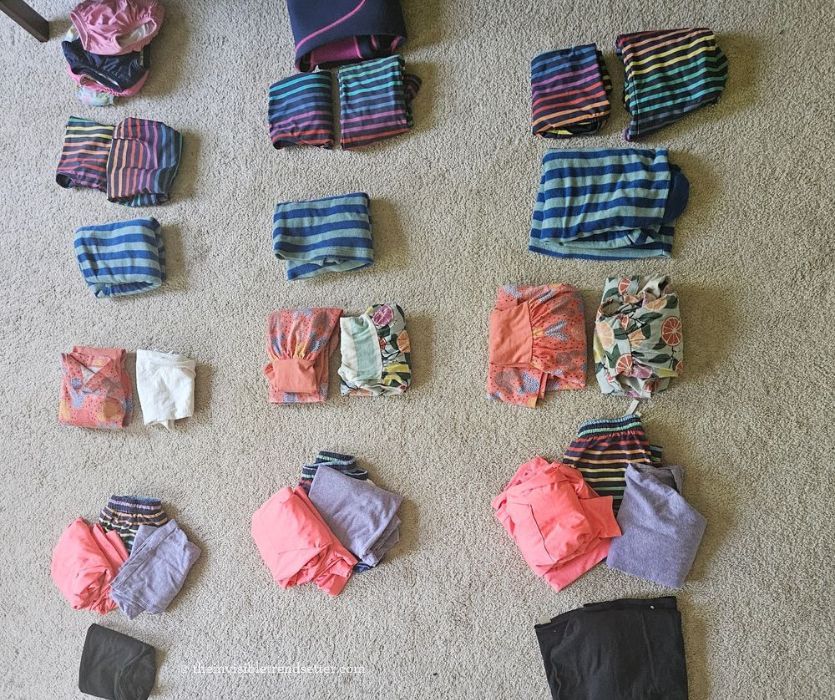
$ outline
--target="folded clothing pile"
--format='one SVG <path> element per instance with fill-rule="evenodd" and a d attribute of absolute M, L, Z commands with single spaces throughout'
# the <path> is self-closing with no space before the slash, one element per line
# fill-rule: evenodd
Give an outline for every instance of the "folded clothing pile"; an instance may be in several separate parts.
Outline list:
<path fill-rule="evenodd" d="M 532 134 L 548 138 L 565 138 L 577 135 L 597 133 L 605 124 L 611 111 L 609 99 L 612 85 L 602 54 L 593 43 L 544 53 L 535 57 L 531 64 Z"/>
<path fill-rule="evenodd" d="M 627 140 L 631 141 L 651 133 L 704 106 L 717 103 L 727 82 L 728 61 L 718 45 L 714 34 L 709 28 L 684 28 L 675 30 L 647 31 L 620 35 L 616 41 L 616 52 L 622 59 L 625 71 L 624 104 L 631 118 L 624 135 Z"/>
<path fill-rule="evenodd" d="M 334 126 L 331 100 L 332 82 L 331 73 L 326 71 L 319 72 L 295 75 L 278 81 L 271 85 L 268 92 L 268 121 L 270 137 L 274 147 L 280 149 L 292 144 L 313 146 L 328 149 L 334 148 Z"/>
<path fill-rule="evenodd" d="M 87 631 L 79 669 L 79 690 L 83 693 L 108 700 L 146 700 L 152 693 L 156 680 L 157 665 L 155 648 L 134 638 L 93 623 Z"/>
<path fill-rule="evenodd" d="M 534 407 L 547 391 L 585 388 L 586 380 L 586 344 L 583 300 L 579 291 L 567 284 L 528 286 L 507 285 L 498 289 L 495 306 L 490 318 L 489 349 L 489 362 L 487 392 L 490 398 L 517 405 Z"/>
<path fill-rule="evenodd" d="M 668 388 L 672 379 L 681 375 L 684 369 L 682 324 L 680 318 L 678 296 L 672 289 L 668 276 L 652 276 L 646 278 L 634 277 L 611 277 L 607 279 L 595 320 L 594 355 L 598 383 L 603 393 L 644 399 Z"/>
<path fill-rule="evenodd" d="M 165 12 L 164 6 L 156 0 L 83 0 L 70 13 L 72 26 L 61 43 L 69 75 L 79 86 L 77 95 L 80 101 L 87 106 L 101 106 L 112 105 L 116 97 L 137 95 L 146 81 L 149 71 L 149 45 L 161 28 Z"/>
<path fill-rule="evenodd" d="M 411 347 L 403 311 L 396 303 L 374 304 L 362 315 L 353 317 L 343 316 L 340 321 L 341 337 L 341 365 L 338 371 L 341 381 L 341 391 L 342 395 L 365 396 L 376 396 L 401 394 L 407 391 L 411 383 Z"/>
<path fill-rule="evenodd" d="M 533 211 L 529 243 L 529 251 L 555 257 L 597 260 L 612 260 L 671 256 L 675 221 L 685 209 L 689 195 L 689 182 L 680 169 L 669 161 L 667 149 L 621 149 L 548 150 L 543 157 L 539 188 Z"/>
<path fill-rule="evenodd" d="M 688 685 L 681 619 L 675 596 L 651 599 L 625 599 L 590 604 L 554 617 L 549 623 L 536 625 L 535 630 L 553 700 L 643 699 L 688 700 Z"/>
<path fill-rule="evenodd" d="M 100 514 L 98 523 L 90 525 L 82 518 L 76 519 L 62 534 L 53 552 L 51 570 L 53 580 L 74 609 L 88 609 L 104 614 L 117 607 L 131 620 L 142 612 L 156 614 L 164 612 L 182 588 L 189 571 L 200 555 L 200 549 L 190 541 L 174 520 L 169 520 L 158 500 L 131 496 L 112 496 Z"/>
<path fill-rule="evenodd" d="M 358 467 L 354 456 L 331 452 L 320 452 L 313 464 L 302 467 L 302 478 L 298 487 L 285 487 L 275 494 L 253 515 L 251 533 L 261 556 L 279 586 L 286 588 L 311 582 L 331 595 L 338 595 L 354 572 L 365 571 L 378 565 L 387 553 L 399 540 L 400 519 L 397 514 L 403 497 L 379 487 L 369 480 L 367 471 Z"/>
<path fill-rule="evenodd" d="M 71 116 L 67 123 L 61 155 L 57 169 L 56 182 L 64 188 L 90 188 L 106 192 L 109 200 L 134 207 L 157 205 L 168 201 L 180 164 L 182 149 L 182 134 L 161 122 L 131 117 L 124 119 L 114 127 Z"/>

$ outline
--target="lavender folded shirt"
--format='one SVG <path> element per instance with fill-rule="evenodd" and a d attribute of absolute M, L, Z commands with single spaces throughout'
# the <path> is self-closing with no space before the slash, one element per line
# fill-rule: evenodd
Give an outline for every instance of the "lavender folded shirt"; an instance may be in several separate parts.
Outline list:
<path fill-rule="evenodd" d="M 111 586 L 111 597 L 130 620 L 144 611 L 154 614 L 163 612 L 182 588 L 189 571 L 201 554 L 201 550 L 187 539 L 186 535 L 177 525 L 174 519 L 160 527 L 142 525 L 138 529 L 130 556 L 118 573 Z"/>
<path fill-rule="evenodd" d="M 612 539 L 607 561 L 609 567 L 667 586 L 678 588 L 682 586 L 691 568 L 706 527 L 706 519 L 687 503 L 679 492 L 683 482 L 683 469 L 677 466 L 658 467 L 632 464 L 627 467 L 625 492 L 617 517 L 622 533 L 621 537 Z"/>
<path fill-rule="evenodd" d="M 396 514 L 403 496 L 385 490 L 368 481 L 361 481 L 345 475 L 329 467 L 323 465 L 318 468 L 308 494 L 311 501 L 341 543 L 364 563 L 372 567 L 379 564 L 386 552 L 398 542 L 400 521 Z"/>

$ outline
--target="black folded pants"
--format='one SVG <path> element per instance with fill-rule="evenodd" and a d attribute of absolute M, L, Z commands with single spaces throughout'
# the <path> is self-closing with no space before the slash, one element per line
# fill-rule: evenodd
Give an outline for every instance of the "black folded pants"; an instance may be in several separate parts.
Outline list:
<path fill-rule="evenodd" d="M 555 617 L 550 623 L 535 626 L 548 682 L 554 700 L 686 700 L 688 696 L 686 666 L 680 614 L 674 596 L 652 599 L 625 599 L 591 604 Z"/>

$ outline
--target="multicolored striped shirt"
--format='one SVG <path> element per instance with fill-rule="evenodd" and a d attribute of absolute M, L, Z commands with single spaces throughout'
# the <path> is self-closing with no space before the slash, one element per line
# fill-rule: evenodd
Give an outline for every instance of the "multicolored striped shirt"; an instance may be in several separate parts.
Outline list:
<path fill-rule="evenodd" d="M 141 218 L 128 221 L 81 227 L 77 229 L 74 242 L 76 255 L 81 271 L 87 284 L 98 298 L 129 295 L 152 290 L 160 286 L 165 278 L 165 253 L 163 239 L 160 233 L 160 225 L 155 218 Z"/>
<path fill-rule="evenodd" d="M 625 71 L 624 104 L 632 117 L 624 135 L 627 140 L 632 140 L 653 132 L 695 110 L 718 101 L 726 84 L 728 61 L 718 45 L 714 33 L 708 28 L 686 28 L 677 30 L 640 32 L 618 36 L 616 42 L 616 52 L 622 59 Z"/>
<path fill-rule="evenodd" d="M 674 231 L 673 222 L 686 205 L 690 186 L 678 167 L 669 163 L 667 149 L 629 149 L 549 150 L 543 157 L 540 184 L 532 216 L 529 250 L 552 257 L 607 260 L 671 256 Z"/>
<path fill-rule="evenodd" d="M 134 207 L 156 205 L 168 201 L 173 183 L 179 168 L 183 143 L 181 133 L 163 123 L 151 120 L 129 117 L 118 124 L 113 133 L 113 142 L 107 165 L 107 192 L 109 200 Z"/>
<path fill-rule="evenodd" d="M 290 144 L 315 146 L 330 149 L 334 144 L 334 130 L 331 97 L 332 85 L 332 77 L 330 72 L 318 72 L 296 75 L 279 81 L 270 86 L 268 97 L 268 118 L 270 138 L 275 148 L 280 149 Z"/>
<path fill-rule="evenodd" d="M 106 169 L 114 131 L 114 126 L 100 124 L 94 121 L 71 116 L 66 126 L 62 151 L 56 174 L 56 182 L 63 188 L 83 187 L 106 191 L 107 187 Z"/>
<path fill-rule="evenodd" d="M 421 81 L 417 76 L 405 73 L 402 56 L 395 55 L 340 68 L 338 73 L 339 93 L 341 104 L 341 145 L 343 149 L 357 148 L 404 133 L 413 127 L 413 118 L 411 104 L 420 87 Z"/>
<path fill-rule="evenodd" d="M 287 279 L 292 280 L 311 277 L 328 272 L 340 272 L 360 269 L 372 265 L 374 258 L 369 210 L 369 196 L 363 192 L 312 200 L 280 203 L 276 207 L 273 219 L 273 250 L 277 258 L 287 261 Z"/>
<path fill-rule="evenodd" d="M 571 48 L 552 51 L 536 56 L 531 63 L 532 134 L 549 138 L 564 138 L 576 135 L 596 133 L 606 122 L 611 110 L 609 97 L 612 87 L 611 80 L 601 53 L 593 43 Z"/>

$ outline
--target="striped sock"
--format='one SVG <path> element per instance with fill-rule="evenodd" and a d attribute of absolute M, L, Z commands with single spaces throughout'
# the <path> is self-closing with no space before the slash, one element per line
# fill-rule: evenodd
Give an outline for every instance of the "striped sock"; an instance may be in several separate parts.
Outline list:
<path fill-rule="evenodd" d="M 169 521 L 159 499 L 131 496 L 110 496 L 107 505 L 100 511 L 99 522 L 104 530 L 108 531 L 113 530 L 119 534 L 125 544 L 127 551 L 131 551 L 134 539 L 140 525 L 147 525 L 157 527 L 161 526 Z"/>
<path fill-rule="evenodd" d="M 86 226 L 77 229 L 74 243 L 77 260 L 86 283 L 98 298 L 136 294 L 160 287 L 165 278 L 165 252 L 159 224 L 153 217 L 100 225 Z"/>
<path fill-rule="evenodd" d="M 115 127 L 98 123 L 93 121 L 71 116 L 66 127 L 61 155 L 56 174 L 56 183 L 65 188 L 81 187 L 107 191 L 106 169 Z"/>
<path fill-rule="evenodd" d="M 331 149 L 334 144 L 334 130 L 331 97 L 332 85 L 332 77 L 330 72 L 318 72 L 296 75 L 279 81 L 270 86 L 268 96 L 268 119 L 270 138 L 275 148 L 280 149 L 291 144 L 306 145 Z"/>

